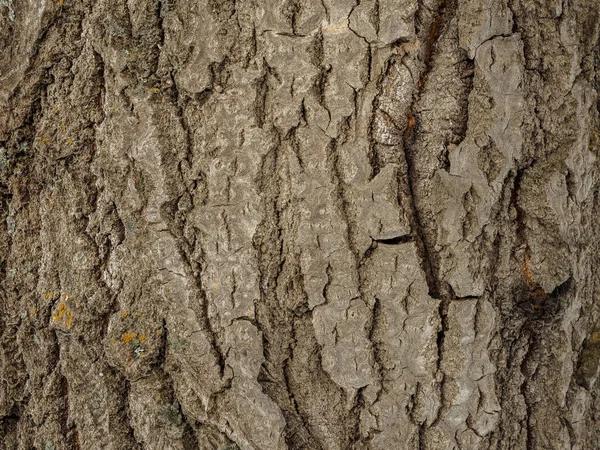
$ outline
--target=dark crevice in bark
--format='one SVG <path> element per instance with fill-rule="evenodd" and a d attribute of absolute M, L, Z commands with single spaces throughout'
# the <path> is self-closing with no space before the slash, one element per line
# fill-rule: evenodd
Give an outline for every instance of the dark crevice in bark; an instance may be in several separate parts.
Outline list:
<path fill-rule="evenodd" d="M 201 311 L 197 317 L 198 321 L 202 326 L 211 345 L 211 351 L 214 355 L 220 371 L 220 376 L 223 381 L 226 364 L 225 359 L 218 338 L 218 333 L 214 328 L 210 320 L 209 307 L 209 301 L 201 279 L 202 275 L 202 262 L 193 261 L 185 250 L 186 244 L 185 238 L 182 235 L 174 234 L 179 244 L 178 249 L 181 257 L 185 264 L 187 275 L 189 279 L 193 280 L 199 294 L 199 303 Z"/>
<path fill-rule="evenodd" d="M 223 92 L 227 89 L 231 73 L 230 74 L 229 66 L 231 62 L 228 56 L 225 56 L 221 61 L 210 64 L 211 80 L 211 86 L 219 92 Z"/>
<path fill-rule="evenodd" d="M 462 70 L 462 74 L 465 91 L 461 103 L 461 115 L 460 119 L 452 131 L 453 131 L 454 137 L 451 142 L 456 148 L 463 142 L 466 137 L 468 128 L 469 116 L 470 97 L 474 87 L 475 69 L 475 65 L 474 61 L 469 59 L 462 49 L 460 53 L 464 55 L 462 61 L 464 67 Z M 448 142 L 445 142 L 445 151 L 442 156 L 441 164 L 440 168 L 450 171 L 450 166 Z"/>
<path fill-rule="evenodd" d="M 513 188 L 511 194 L 510 205 L 516 213 L 515 228 L 516 246 L 514 252 L 514 258 L 522 263 L 522 269 L 520 274 L 521 282 L 521 288 L 517 288 L 516 294 L 516 304 L 524 315 L 530 320 L 551 320 L 557 317 L 564 305 L 564 298 L 571 289 L 572 285 L 572 277 L 569 278 L 550 293 L 546 293 L 542 288 L 533 278 L 530 266 L 531 262 L 531 251 L 527 242 L 527 219 L 526 212 L 519 203 L 522 181 L 527 172 L 536 164 L 534 159 L 526 168 L 517 169 L 514 173 Z"/>
<path fill-rule="evenodd" d="M 287 445 L 291 448 L 303 448 L 307 442 L 315 448 L 321 448 L 310 433 L 298 411 L 290 386 L 288 364 L 291 357 L 291 347 L 293 343 L 294 321 L 289 315 L 286 307 L 278 295 L 278 287 L 286 261 L 284 250 L 284 229 L 281 193 L 282 175 L 280 155 L 280 147 L 286 143 L 277 133 L 276 143 L 263 159 L 259 184 L 262 192 L 266 193 L 263 203 L 264 218 L 258 227 L 253 240 L 258 260 L 260 291 L 261 299 L 255 305 L 256 325 L 262 335 L 264 360 L 258 380 L 264 391 L 279 407 L 285 420 L 284 433 Z"/>
<path fill-rule="evenodd" d="M 289 142 L 290 146 L 294 152 L 301 170 L 304 171 L 305 169 L 305 164 L 301 152 L 301 146 L 297 134 L 298 127 L 293 127 L 289 132 L 285 139 L 285 140 Z M 303 113 L 305 112 L 304 107 L 304 101 L 302 104 L 302 109 Z M 306 125 L 306 122 L 303 124 Z"/>
<path fill-rule="evenodd" d="M 21 158 L 30 158 L 34 155 L 32 149 L 38 125 L 44 113 L 43 108 L 43 102 L 47 96 L 47 88 L 52 83 L 48 69 L 42 70 L 38 80 L 35 84 L 30 95 L 31 103 L 20 124 L 12 130 L 6 130 L 7 140 L 0 143 L 5 146 L 11 143 L 13 147 L 11 155 L 11 149 L 7 147 L 7 151 L 10 158 L 8 177 L 9 179 L 16 159 Z M 20 93 L 20 86 L 18 86 L 13 94 L 13 101 Z"/>
<path fill-rule="evenodd" d="M 511 194 L 511 198 L 510 202 L 511 206 L 516 211 L 516 219 L 515 223 L 516 227 L 515 233 L 517 241 L 517 245 L 522 245 L 526 246 L 526 217 L 525 212 L 519 204 L 518 200 L 519 198 L 519 193 L 521 189 L 521 183 L 525 172 L 524 168 L 515 170 L 514 175 L 513 188 Z"/>
<path fill-rule="evenodd" d="M 392 238 L 386 239 L 375 239 L 373 240 L 379 244 L 388 245 L 398 245 L 414 241 L 414 236 L 412 235 L 403 235 L 405 236 L 400 236 Z"/>
<path fill-rule="evenodd" d="M 338 146 L 343 144 L 343 140 L 337 139 L 332 139 L 327 147 L 328 162 L 329 164 L 332 176 L 332 183 L 335 187 L 338 210 L 346 226 L 346 241 L 348 246 L 358 261 L 360 258 L 354 245 L 352 213 L 350 210 L 350 203 L 346 191 L 347 187 L 344 184 L 341 171 L 339 167 L 338 156 Z"/>
<path fill-rule="evenodd" d="M 0 307 L 0 334 L 3 377 L 2 410 L 8 409 L 8 413 L 0 415 L 0 437 L 6 438 L 13 431 L 16 436 L 13 442 L 17 443 L 19 426 L 31 397 L 26 391 L 29 375 L 18 340 L 18 334 L 22 325 L 22 320 L 15 321 L 15 309 L 20 306 L 18 300 L 27 288 L 7 279 L 7 270 L 14 273 L 22 259 L 14 256 L 14 239 L 7 220 L 9 209 L 14 196 L 18 198 L 20 194 L 11 181 L 20 178 L 27 180 L 34 175 L 34 152 L 30 150 L 35 134 L 38 122 L 43 113 L 43 99 L 46 95 L 46 87 L 50 82 L 47 70 L 42 70 L 38 80 L 31 89 L 31 104 L 27 109 L 21 122 L 16 128 L 8 129 L 12 122 L 0 125 L 2 136 L 6 136 L 6 141 L 1 142 L 0 146 L 6 149 L 6 187 L 2 185 L 2 226 L 9 241 L 5 244 L 7 251 L 0 256 L 0 286 L 2 303 Z M 20 84 L 9 98 L 9 104 L 16 103 L 20 88 Z M 58 346 L 54 339 L 52 351 L 58 353 Z M 19 208 L 11 213 L 16 216 L 23 210 Z M 32 57 L 28 71 L 33 68 L 34 61 Z M 39 44 L 44 41 L 46 30 L 43 39 L 38 39 Z M 38 243 L 32 242 L 32 248 Z M 24 233 L 30 230 L 19 230 Z M 66 427 L 61 426 L 63 433 Z M 29 257 L 34 258 L 34 252 Z M 20 171 L 20 177 L 16 176 Z M 12 259 L 12 265 L 8 264 Z"/>
<path fill-rule="evenodd" d="M 158 6 L 156 10 L 156 19 L 157 25 L 159 32 L 159 36 L 160 42 L 156 44 L 156 50 L 159 55 L 161 50 L 165 43 L 165 31 L 163 23 L 164 22 L 164 18 L 167 13 L 167 8 L 163 0 L 158 0 Z"/>
<path fill-rule="evenodd" d="M 446 11 L 450 6 L 456 9 L 457 7 L 456 1 L 452 2 L 452 0 L 440 0 L 436 12 L 428 30 L 425 40 L 423 56 L 423 60 L 424 68 L 421 72 L 417 86 L 417 98 L 414 104 L 418 103 L 418 97 L 424 86 L 428 76 L 432 68 L 433 56 L 437 42 L 441 35 L 443 30 L 449 19 L 446 15 L 447 11 Z M 453 14 L 455 11 L 451 11 Z"/>
<path fill-rule="evenodd" d="M 260 301 L 255 304 L 256 324 L 263 337 L 263 347 L 264 361 L 258 380 L 264 391 L 279 407 L 286 421 L 284 434 L 288 447 L 293 449 L 308 448 L 320 449 L 328 447 L 324 440 L 335 439 L 342 442 L 344 433 L 338 434 L 334 429 L 350 426 L 348 419 L 338 407 L 333 407 L 321 416 L 316 418 L 312 403 L 324 401 L 318 395 L 335 398 L 342 396 L 341 388 L 332 381 L 321 366 L 319 349 L 314 332 L 302 275 L 293 245 L 297 212 L 290 209 L 294 205 L 285 197 L 287 179 L 284 158 L 280 157 L 284 145 L 294 150 L 295 133 L 293 129 L 284 139 L 277 133 L 273 149 L 268 152 L 263 161 L 259 183 L 260 190 L 265 193 L 263 199 L 264 219 L 258 227 L 253 240 L 257 252 L 261 295 Z M 321 430 L 324 426 L 333 431 L 330 435 L 324 435 Z M 311 375 L 306 371 L 307 364 L 313 368 Z M 315 424 L 320 430 L 314 429 Z"/>
<path fill-rule="evenodd" d="M 511 429 L 506 425 L 512 423 L 519 422 L 523 419 L 518 415 L 519 411 L 518 407 L 513 402 L 515 397 L 521 397 L 522 381 L 518 385 L 513 381 L 523 376 L 522 375 L 520 364 L 523 358 L 519 358 L 519 345 L 523 345 L 523 341 L 518 337 L 521 333 L 522 325 L 517 327 L 509 323 L 501 324 L 512 329 L 505 328 L 502 334 L 502 339 L 506 342 L 504 349 L 500 350 L 500 357 L 506 361 L 504 369 L 502 366 L 496 375 L 498 395 L 501 407 L 501 418 L 498 430 L 498 443 L 499 448 L 512 448 L 516 445 L 517 437 Z M 514 382 L 509 384 L 508 380 Z M 504 447 L 500 446 L 504 443 Z"/>
<path fill-rule="evenodd" d="M 256 93 L 254 105 L 255 115 L 256 119 L 256 123 L 259 128 L 263 128 L 265 123 L 266 111 L 266 105 L 268 89 L 267 80 L 267 72 L 265 71 L 261 77 L 256 81 Z M 266 65 L 266 61 L 264 64 Z"/>
<path fill-rule="evenodd" d="M 320 106 L 321 106 L 327 111 L 329 120 L 331 120 L 331 114 L 328 108 L 325 93 L 325 89 L 327 85 L 328 79 L 333 68 L 329 65 L 323 65 L 325 56 L 323 32 L 321 28 L 315 35 L 315 36 L 311 51 L 311 62 L 319 71 L 318 75 L 315 77 L 312 91 Z"/>
<path fill-rule="evenodd" d="M 326 447 L 315 434 L 312 429 L 311 422 L 311 418 L 303 408 L 305 401 L 301 394 L 297 397 L 298 391 L 298 382 L 294 379 L 302 374 L 298 373 L 297 361 L 294 361 L 294 351 L 296 346 L 301 345 L 305 345 L 309 342 L 317 342 L 313 332 L 309 337 L 300 333 L 296 325 L 296 321 L 306 321 L 311 314 L 306 315 L 300 316 L 292 318 L 292 342 L 289 348 L 289 359 L 286 360 L 284 370 L 286 388 L 290 395 L 290 400 L 292 401 L 296 415 L 295 422 L 295 426 L 290 427 L 289 431 L 293 435 L 286 435 L 286 441 L 291 444 L 291 448 L 312 448 L 319 450 L 326 448 Z M 311 328 L 304 326 L 303 330 L 308 330 Z M 322 367 L 319 372 L 324 373 Z"/>
<path fill-rule="evenodd" d="M 407 171 L 406 178 L 399 177 L 399 186 L 404 187 L 406 198 L 404 203 L 408 202 L 409 216 L 409 221 L 424 275 L 431 297 L 440 300 L 438 313 L 440 318 L 440 328 L 437 334 L 437 379 L 440 391 L 441 405 L 430 427 L 435 427 L 442 418 L 448 404 L 444 401 L 445 393 L 445 375 L 442 370 L 446 332 L 449 328 L 448 313 L 450 302 L 456 299 L 451 287 L 441 280 L 439 272 L 439 256 L 434 249 L 434 236 L 437 230 L 428 230 L 425 225 L 425 219 L 420 207 L 421 200 L 417 184 L 423 175 L 419 167 L 418 156 L 415 151 L 415 142 L 419 138 L 420 124 L 420 119 L 417 115 L 417 109 L 433 66 L 433 59 L 439 38 L 457 9 L 457 3 L 452 1 L 440 0 L 435 14 L 423 38 L 425 44 L 422 53 L 422 67 L 409 111 L 407 126 L 404 131 L 402 142 L 404 161 Z"/>
<path fill-rule="evenodd" d="M 63 427 L 62 432 L 72 449 L 80 449 L 78 428 L 74 420 L 70 419 L 69 412 L 70 408 L 69 391 L 69 386 L 68 381 L 65 376 L 61 374 L 61 379 L 62 397 L 64 400 L 64 415 L 61 424 Z"/>
<path fill-rule="evenodd" d="M 127 429 L 126 435 L 134 445 L 133 447 L 141 450 L 143 447 L 141 443 L 136 439 L 134 429 L 132 425 L 130 398 L 131 385 L 132 381 L 120 375 L 118 378 L 122 378 L 122 395 L 120 399 L 123 401 L 121 412 L 123 417 L 125 418 L 125 424 Z"/>
<path fill-rule="evenodd" d="M 426 424 L 427 423 L 423 422 L 419 424 L 418 435 L 418 450 L 426 450 L 426 438 L 425 434 L 426 430 Z"/>
<path fill-rule="evenodd" d="M 227 384 L 229 380 L 224 380 L 226 364 L 219 340 L 219 333 L 210 321 L 209 300 L 202 279 L 204 261 L 198 261 L 192 258 L 192 243 L 187 240 L 184 234 L 187 217 L 184 211 L 179 211 L 177 204 L 185 193 L 193 200 L 193 189 L 196 184 L 189 182 L 182 168 L 182 160 L 187 163 L 186 169 L 190 169 L 193 163 L 194 147 L 193 131 L 186 117 L 186 108 L 190 100 L 181 96 L 171 69 L 170 75 L 171 81 L 171 103 L 176 110 L 178 120 L 183 133 L 185 148 L 185 153 L 177 165 L 177 169 L 184 192 L 180 192 L 176 197 L 161 206 L 161 216 L 166 221 L 169 232 L 177 243 L 178 252 L 184 264 L 187 277 L 192 280 L 199 294 L 199 311 L 194 310 L 198 321 L 202 326 L 208 340 L 211 344 L 211 350 L 219 367 L 222 384 Z M 214 92 L 210 89 L 202 92 L 199 100 L 192 100 L 198 103 L 198 107 L 202 107 Z"/>
<path fill-rule="evenodd" d="M 513 0 L 506 0 L 506 3 L 507 7 L 511 14 L 512 20 L 512 30 L 511 30 L 513 34 L 518 33 L 519 29 L 517 21 L 517 17 L 515 15 L 515 10 L 513 6 Z"/>
<path fill-rule="evenodd" d="M 306 417 L 302 414 L 293 393 L 290 383 L 290 361 L 293 356 L 292 347 L 293 343 L 288 346 L 288 358 L 285 359 L 283 363 L 283 372 L 285 388 L 289 395 L 289 398 L 295 413 L 295 417 L 290 417 L 292 423 L 296 422 L 295 426 L 290 427 L 289 432 L 294 434 L 286 434 L 286 442 L 293 447 L 294 445 L 298 445 L 298 439 L 294 439 L 297 434 L 303 445 L 308 445 L 310 443 L 315 446 L 315 450 L 323 448 L 318 444 L 311 435 Z M 295 318 L 292 318 L 292 333 L 293 331 Z M 309 436 L 305 436 L 304 433 L 308 433 Z M 286 423 L 289 421 L 286 417 Z M 292 339 L 296 338 L 294 335 Z"/>
<path fill-rule="evenodd" d="M 98 189 L 98 177 L 89 172 L 87 176 L 91 179 L 95 179 L 95 183 L 90 182 L 91 190 L 89 203 L 93 203 L 92 209 L 88 215 L 83 217 L 82 233 L 88 236 L 94 248 L 97 262 L 94 273 L 95 281 L 98 286 L 111 292 L 110 305 L 104 314 L 98 314 L 100 342 L 104 342 L 107 335 L 110 316 L 117 312 L 119 306 L 117 300 L 119 293 L 111 290 L 104 280 L 103 274 L 108 266 L 113 250 L 119 246 L 125 239 L 124 225 L 118 213 L 115 203 L 107 207 L 107 211 L 99 211 L 99 202 L 102 190 Z M 96 89 L 93 105 L 99 117 L 98 121 L 89 125 L 93 128 L 93 137 L 90 146 L 90 159 L 88 167 L 92 166 L 97 156 L 97 129 L 103 122 L 105 118 L 104 106 L 105 86 L 105 65 L 102 56 L 93 50 L 94 59 L 96 64 L 96 70 L 89 83 Z M 101 214 L 114 216 L 114 224 L 118 229 L 116 230 L 117 238 L 115 243 L 112 242 L 112 236 L 108 236 L 108 233 L 112 234 L 113 230 L 90 229 L 90 215 Z M 102 355 L 106 357 L 104 346 L 100 346 Z M 106 248 L 103 253 L 100 246 L 105 244 Z"/>
<path fill-rule="evenodd" d="M 198 450 L 199 444 L 195 429 L 191 426 L 186 417 L 180 409 L 184 422 L 184 431 L 182 437 L 182 446 L 183 450 Z"/>
<path fill-rule="evenodd" d="M 371 323 L 369 324 L 368 337 L 369 341 L 372 343 L 374 360 L 380 385 L 375 399 L 372 404 L 376 404 L 384 391 L 386 383 L 389 379 L 386 375 L 385 357 L 385 351 L 382 347 L 381 341 L 377 337 L 378 332 L 385 329 L 382 323 L 384 317 L 380 300 L 375 296 L 372 311 Z M 359 412 L 359 419 L 357 422 L 355 434 L 355 439 L 358 441 L 360 437 L 360 410 Z M 370 440 L 371 436 L 367 436 L 366 441 Z M 368 405 L 363 405 L 363 409 Z"/>
<path fill-rule="evenodd" d="M 539 327 L 542 323 L 551 323 L 556 321 L 561 318 L 566 307 L 569 296 L 573 291 L 574 285 L 573 278 L 571 275 L 567 280 L 555 288 L 551 293 L 547 293 L 537 284 L 530 284 L 529 291 L 524 298 L 520 299 L 517 304 L 522 313 Z"/>
<path fill-rule="evenodd" d="M 303 5 L 300 0 L 288 0 L 283 8 L 283 15 L 288 19 L 290 26 L 292 30 L 292 35 L 297 35 L 297 24 L 298 16 L 301 14 Z"/>
<path fill-rule="evenodd" d="M 405 164 L 407 168 L 407 172 L 406 177 L 399 176 L 399 185 L 406 188 L 409 205 L 408 206 L 410 211 L 409 220 L 412 232 L 419 256 L 421 260 L 422 267 L 429 290 L 429 295 L 433 298 L 440 299 L 441 293 L 440 283 L 436 276 L 437 270 L 437 265 L 434 261 L 432 253 L 427 246 L 424 234 L 424 228 L 421 223 L 419 213 L 417 209 L 414 190 L 414 181 L 418 175 L 416 171 L 414 162 L 410 155 L 410 151 L 405 151 Z M 409 146 L 410 137 L 405 134 L 405 148 Z M 413 130 L 406 130 L 409 133 Z"/>
<path fill-rule="evenodd" d="M 357 389 L 356 400 L 351 410 L 352 419 L 351 420 L 354 425 L 352 433 L 352 443 L 355 445 L 360 443 L 364 443 L 365 439 L 361 435 L 361 431 L 360 427 L 361 423 L 360 419 L 361 413 L 367 406 L 364 397 L 364 392 L 367 387 L 368 386 L 364 386 Z"/>
<path fill-rule="evenodd" d="M 158 372 L 160 376 L 164 376 L 167 382 L 168 400 L 170 405 L 176 405 L 178 414 L 181 418 L 183 430 L 182 441 L 183 450 L 194 450 L 198 449 L 198 439 L 197 439 L 195 423 L 184 411 L 181 405 L 181 402 L 177 395 L 175 388 L 174 381 L 170 372 L 165 369 L 168 335 L 168 327 L 164 318 L 162 321 L 161 345 L 156 363 L 154 363 L 154 370 Z"/>
<path fill-rule="evenodd" d="M 419 103 L 425 84 L 432 67 L 432 63 L 435 47 L 445 25 L 449 19 L 445 13 L 448 6 L 447 0 L 440 0 L 435 18 L 430 25 L 425 40 L 425 45 L 422 53 L 423 57 L 422 68 L 413 97 L 405 130 L 403 136 L 404 161 L 407 168 L 406 179 L 399 179 L 400 186 L 405 185 L 408 196 L 411 226 L 429 289 L 429 295 L 437 300 L 448 296 L 448 290 L 442 286 L 438 276 L 439 270 L 433 245 L 427 238 L 425 229 L 422 222 L 419 206 L 419 199 L 416 193 L 416 184 L 421 175 L 417 168 L 416 156 L 413 149 L 414 143 L 418 137 L 419 129 L 418 119 L 415 115 L 416 107 Z"/>
<path fill-rule="evenodd" d="M 527 350 L 520 365 L 520 369 L 524 379 L 520 387 L 520 391 L 525 404 L 526 414 L 525 418 L 526 428 L 526 450 L 534 450 L 537 448 L 535 444 L 535 439 L 533 432 L 534 427 L 532 413 L 532 404 L 529 399 L 528 388 L 528 380 L 530 376 L 527 372 L 526 366 L 530 359 L 533 349 L 533 341 L 535 338 L 533 332 L 527 328 L 527 324 L 524 325 L 527 335 Z"/>
<path fill-rule="evenodd" d="M 10 413 L 0 418 L 0 436 L 4 442 L 16 442 L 16 438 L 8 440 L 9 435 L 18 435 L 18 428 L 21 417 L 20 410 L 19 412 L 18 408 L 13 408 Z"/>
<path fill-rule="evenodd" d="M 595 84 L 596 93 L 600 93 L 600 36 L 597 42 L 596 42 L 594 54 L 594 62 Z M 600 95 L 598 95 L 596 102 L 596 117 L 595 130 L 593 130 L 593 134 L 595 139 L 595 146 L 597 149 L 600 145 Z"/>
<path fill-rule="evenodd" d="M 341 128 L 340 138 L 332 139 L 327 147 L 329 164 L 332 176 L 332 180 L 337 192 L 336 198 L 338 202 L 338 209 L 346 225 L 346 235 L 347 245 L 354 255 L 355 261 L 356 274 L 360 299 L 371 309 L 373 314 L 373 306 L 368 303 L 365 288 L 366 276 L 363 269 L 365 263 L 372 254 L 368 249 L 362 256 L 355 242 L 355 237 L 358 227 L 353 218 L 353 213 L 347 191 L 348 188 L 343 181 L 342 175 L 338 159 L 338 146 L 343 144 L 345 140 L 350 127 L 348 118 Z M 363 397 L 364 387 L 357 390 L 356 399 L 351 411 L 353 415 L 354 431 L 353 442 L 361 442 L 360 429 L 360 419 L 361 411 L 366 407 L 365 402 Z M 373 315 L 371 318 L 372 326 L 376 325 L 375 324 Z M 375 367 L 376 371 L 380 373 L 381 367 Z M 377 365 L 380 363 L 376 360 Z"/>

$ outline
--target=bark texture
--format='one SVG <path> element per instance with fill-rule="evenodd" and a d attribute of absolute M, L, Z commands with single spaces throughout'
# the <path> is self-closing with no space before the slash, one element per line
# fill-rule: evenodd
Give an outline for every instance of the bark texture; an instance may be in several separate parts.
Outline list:
<path fill-rule="evenodd" d="M 8 450 L 141 449 L 313 450 L 600 449 L 600 274 L 599 122 L 600 102 L 599 2 L 590 0 L 0 0 L 0 448 Z"/>

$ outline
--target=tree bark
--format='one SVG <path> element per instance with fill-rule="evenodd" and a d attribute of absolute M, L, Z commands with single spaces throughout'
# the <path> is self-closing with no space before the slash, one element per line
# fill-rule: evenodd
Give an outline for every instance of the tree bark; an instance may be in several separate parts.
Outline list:
<path fill-rule="evenodd" d="M 595 0 L 71 0 L 1 0 L 0 13 L 0 448 L 27 450 L 115 449 L 265 449 L 417 449 L 600 449 L 600 389 L 597 381 L 600 355 L 600 215 L 598 150 L 600 146 L 600 4 Z"/>

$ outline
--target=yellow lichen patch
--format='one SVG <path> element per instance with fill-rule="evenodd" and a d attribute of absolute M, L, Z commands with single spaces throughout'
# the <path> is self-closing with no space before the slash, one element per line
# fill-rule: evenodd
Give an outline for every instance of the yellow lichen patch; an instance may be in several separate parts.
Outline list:
<path fill-rule="evenodd" d="M 64 302 L 61 302 L 58 306 L 57 310 L 54 314 L 53 317 L 55 322 L 56 322 L 60 321 L 67 311 L 67 307 Z"/>
<path fill-rule="evenodd" d="M 58 5 L 61 6 L 63 5 L 64 1 L 65 0 L 58 0 Z"/>
<path fill-rule="evenodd" d="M 136 316 L 141 317 L 142 315 L 143 314 L 139 311 L 136 311 L 135 314 Z"/>
<path fill-rule="evenodd" d="M 60 302 L 55 313 L 53 314 L 53 318 L 54 322 L 58 322 L 64 318 L 65 318 L 65 323 L 66 327 L 70 329 L 73 324 L 73 314 L 68 305 L 64 302 Z"/>
<path fill-rule="evenodd" d="M 73 142 L 73 139 L 69 137 L 68 139 L 67 137 L 67 143 L 69 143 L 69 144 Z"/>
<path fill-rule="evenodd" d="M 140 342 L 146 342 L 147 339 L 145 335 L 140 335 L 139 338 Z"/>
<path fill-rule="evenodd" d="M 123 333 L 121 337 L 121 339 L 124 343 L 128 344 L 130 343 L 137 338 L 137 333 L 133 332 L 129 333 Z"/>
<path fill-rule="evenodd" d="M 54 294 L 50 291 L 49 291 L 45 293 L 44 296 L 45 299 L 50 299 L 53 295 Z"/>
<path fill-rule="evenodd" d="M 29 312 L 31 316 L 35 315 L 35 307 L 32 307 Z"/>
<path fill-rule="evenodd" d="M 128 310 L 124 310 L 120 312 L 121 319 L 122 318 L 126 318 L 128 315 Z"/>

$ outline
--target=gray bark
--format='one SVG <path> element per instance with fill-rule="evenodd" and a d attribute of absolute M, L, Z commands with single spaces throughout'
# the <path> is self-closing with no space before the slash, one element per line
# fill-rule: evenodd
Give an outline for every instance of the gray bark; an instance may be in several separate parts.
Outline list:
<path fill-rule="evenodd" d="M 600 6 L 596 0 L 128 0 L 1 0 L 0 17 L 0 448 L 29 450 L 98 449 L 324 449 L 574 449 L 600 449 L 600 302 L 599 250 Z"/>

